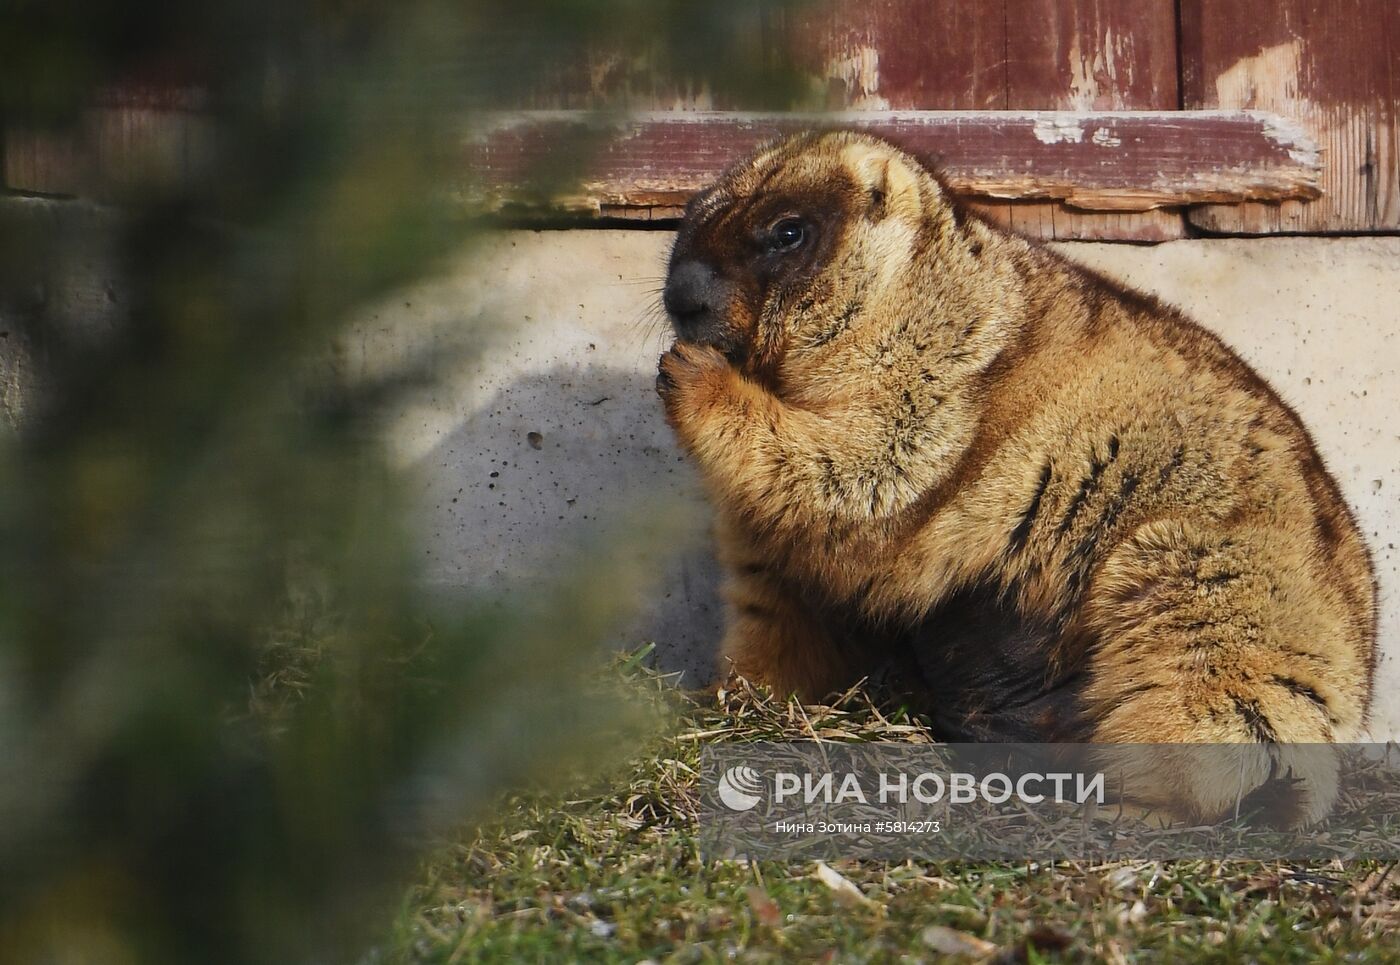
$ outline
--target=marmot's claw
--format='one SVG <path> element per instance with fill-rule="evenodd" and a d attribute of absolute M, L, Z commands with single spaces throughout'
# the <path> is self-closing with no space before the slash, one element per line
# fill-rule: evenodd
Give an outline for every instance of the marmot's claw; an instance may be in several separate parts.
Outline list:
<path fill-rule="evenodd" d="M 658 395 L 664 399 L 674 390 L 676 384 L 672 376 L 664 367 L 659 367 L 655 380 L 655 388 Z"/>
<path fill-rule="evenodd" d="M 673 345 L 671 349 L 662 354 L 658 360 L 658 369 L 655 384 L 656 391 L 663 400 L 667 399 L 674 391 L 677 385 L 674 372 L 678 359 L 678 345 Z"/>

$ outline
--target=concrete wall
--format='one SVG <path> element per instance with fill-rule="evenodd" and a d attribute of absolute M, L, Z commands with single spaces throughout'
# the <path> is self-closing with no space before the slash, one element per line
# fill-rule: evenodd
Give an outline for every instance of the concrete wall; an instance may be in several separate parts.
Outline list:
<path fill-rule="evenodd" d="M 355 355 L 371 368 L 425 347 L 438 356 L 441 384 L 405 412 L 390 432 L 400 458 L 419 469 L 424 549 L 430 579 L 445 591 L 528 586 L 531 580 L 580 567 L 573 548 L 581 537 L 597 552 L 647 552 L 658 586 L 641 592 L 641 613 L 620 644 L 656 640 L 660 664 L 696 685 L 707 679 L 720 622 L 715 569 L 702 538 L 647 545 L 606 542 L 627 530 L 639 504 L 670 501 L 667 516 L 703 529 L 706 511 L 692 474 L 673 446 L 652 389 L 656 359 L 667 343 L 665 324 L 655 306 L 671 234 L 657 231 L 504 232 L 465 256 L 447 275 L 383 306 L 360 326 Z M 1400 735 L 1400 573 L 1395 545 L 1400 514 L 1400 383 L 1400 238 L 1189 240 L 1150 247 L 1098 244 L 1061 244 L 1064 253 L 1182 306 L 1235 347 L 1302 414 L 1361 521 L 1375 554 L 1382 592 L 1382 659 L 1374 730 L 1379 737 Z"/>

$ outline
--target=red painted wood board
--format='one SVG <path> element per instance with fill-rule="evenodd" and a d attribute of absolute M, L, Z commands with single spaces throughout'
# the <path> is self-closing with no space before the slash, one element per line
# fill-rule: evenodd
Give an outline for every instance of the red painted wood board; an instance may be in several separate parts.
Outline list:
<path fill-rule="evenodd" d="M 797 96 L 786 109 L 853 110 L 1003 110 L 1010 109 L 1175 110 L 1178 104 L 1175 0 L 827 0 L 762 14 L 751 30 L 798 74 Z M 527 102 L 529 107 L 607 107 L 630 110 L 750 110 L 760 106 L 740 93 L 681 76 L 659 81 L 668 66 L 645 49 L 596 49 L 583 62 L 556 75 Z M 1180 212 L 1168 209 L 1102 215 L 1051 202 L 984 205 L 987 215 L 1014 229 L 1040 237 L 1158 240 L 1185 235 Z M 661 209 L 637 208 L 623 211 L 645 217 Z"/>
<path fill-rule="evenodd" d="M 1176 110 L 1179 106 L 1176 53 L 1176 16 L 1174 0 L 1004 0 L 1004 18 L 1008 28 L 1006 62 L 1007 109 L 1021 110 Z M 1049 239 L 1098 239 L 1161 241 L 1186 236 L 1181 209 L 1161 208 L 1145 212 L 1088 213 L 1065 204 L 1008 204 L 992 215 L 1020 234 Z"/>
<path fill-rule="evenodd" d="M 1181 0 L 1183 92 L 1186 107 L 1265 109 L 1296 119 L 1323 148 L 1322 196 L 1314 201 L 1231 207 L 1208 206 L 1192 211 L 1190 220 L 1206 230 L 1237 233 L 1377 231 L 1400 229 L 1400 2 L 1384 0 Z"/>
<path fill-rule="evenodd" d="M 1018 200 L 1051 199 L 1088 210 L 1123 212 L 1196 202 L 1310 197 L 1316 193 L 1317 161 L 1314 147 L 1279 119 L 1263 114 L 1207 112 L 872 112 L 831 115 L 742 115 L 726 112 L 654 112 L 601 125 L 594 116 L 564 112 L 529 112 L 499 116 L 467 140 L 466 165 L 476 179 L 475 196 L 489 206 L 526 202 L 608 213 L 608 209 L 679 205 L 746 152 L 784 133 L 813 128 L 856 128 L 872 131 L 937 164 L 957 192 L 972 197 Z M 560 157 L 582 158 L 582 175 L 542 192 L 534 184 L 540 172 L 559 171 Z"/>

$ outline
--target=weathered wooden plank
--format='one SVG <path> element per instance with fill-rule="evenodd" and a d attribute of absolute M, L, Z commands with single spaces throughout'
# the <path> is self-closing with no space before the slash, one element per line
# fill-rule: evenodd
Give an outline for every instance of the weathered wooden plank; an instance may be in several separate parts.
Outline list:
<path fill-rule="evenodd" d="M 789 106 L 833 110 L 1132 109 L 1176 108 L 1172 0 L 992 0 L 972 5 L 961 0 L 827 0 L 794 6 L 758 5 L 733 26 L 773 60 L 788 60 L 801 78 Z M 186 121 L 149 112 L 198 112 L 205 104 L 197 73 L 180 64 L 150 69 L 144 76 L 99 94 L 97 110 L 117 112 L 101 122 L 102 136 L 67 141 L 21 134 L 7 164 L 28 189 L 101 196 L 123 181 L 116 168 L 150 140 L 149 162 L 164 170 L 178 155 L 158 127 L 180 128 Z M 515 92 L 513 106 L 689 110 L 754 108 L 742 86 L 715 88 L 644 44 L 624 43 L 625 32 L 611 49 L 591 49 L 528 92 Z M 1104 214 L 1074 207 L 1059 200 L 984 203 L 992 216 L 1016 230 L 1039 237 L 1156 240 L 1180 236 L 1183 222 L 1176 210 L 1165 208 Z M 582 196 L 578 202 L 612 216 L 652 219 L 675 216 L 675 205 L 639 203 L 634 196 L 601 201 Z"/>
<path fill-rule="evenodd" d="M 3 171 L 3 185 L 13 190 L 105 200 L 119 199 L 129 191 L 187 184 L 204 176 L 211 147 L 213 120 L 197 108 L 201 102 L 196 94 L 150 89 L 145 91 L 107 92 L 69 128 L 47 130 L 13 126 L 6 131 Z"/>
<path fill-rule="evenodd" d="M 7 189 L 19 191 L 59 195 L 77 195 L 88 181 L 84 174 L 84 165 L 76 136 L 70 131 L 41 130 L 12 126 L 5 130 L 3 163 L 0 167 L 0 180 Z"/>
<path fill-rule="evenodd" d="M 754 32 L 776 58 L 785 58 L 801 79 L 788 109 L 858 110 L 1177 109 L 1174 0 L 983 0 L 827 0 L 788 8 L 768 7 Z M 519 106 L 538 108 L 620 107 L 629 110 L 752 110 L 759 104 L 700 80 L 675 75 L 675 64 L 657 60 L 652 51 L 622 48 L 590 51 L 583 62 L 558 74 Z M 1104 215 L 1050 201 L 1007 203 L 988 215 L 1019 231 L 1039 237 L 1161 240 L 1184 235 L 1184 222 L 1178 210 L 1160 209 Z M 609 215 L 646 219 L 664 211 L 646 206 L 603 205 Z"/>
<path fill-rule="evenodd" d="M 1364 231 L 1400 229 L 1400 5 L 1393 0 L 1238 0 L 1229 4 L 1196 0 L 1181 0 L 1183 100 L 1187 107 L 1264 109 L 1293 118 L 1321 145 L 1324 162 L 1319 200 L 1268 205 L 1253 204 L 1230 208 L 1208 206 L 1191 212 L 1191 221 L 1206 230 L 1236 233 Z"/>
<path fill-rule="evenodd" d="M 1060 202 L 988 201 L 971 198 L 966 200 L 969 205 L 994 223 L 1023 236 L 1045 240 L 1074 241 L 1114 241 L 1157 242 L 1176 240 L 1184 236 L 1181 208 L 1173 207 L 1155 209 L 1148 211 L 1092 212 L 1071 208 Z"/>
<path fill-rule="evenodd" d="M 1007 110 L 1176 110 L 1178 106 L 1175 0 L 1004 0 L 1003 16 L 1009 27 L 1005 57 Z M 1185 223 L 1180 209 L 1159 208 L 1143 212 L 1088 212 L 1057 203 L 1007 205 L 998 219 L 1019 233 L 1050 239 L 1126 239 L 1138 241 L 1161 241 L 1185 236 Z"/>
<path fill-rule="evenodd" d="M 819 2 L 756 4 L 752 10 L 734 9 L 731 36 L 717 37 L 714 50 L 697 69 L 666 55 L 659 45 L 640 44 L 625 31 L 577 52 L 509 106 L 522 109 L 755 110 L 765 106 L 792 110 L 941 109 L 1004 109 L 1005 101 L 1006 24 L 1001 0 L 985 4 L 954 0 L 823 0 Z M 739 69 L 752 68 L 754 57 L 743 63 L 743 40 L 762 45 L 763 59 L 784 65 L 794 83 L 786 90 L 759 90 L 723 84 L 725 60 L 740 59 Z M 770 101 L 775 95 L 790 98 L 779 105 Z"/>
<path fill-rule="evenodd" d="M 502 114 L 470 137 L 466 149 L 476 200 L 493 206 L 521 202 L 599 211 L 605 206 L 676 206 L 720 173 L 732 161 L 763 142 L 792 131 L 813 128 L 851 127 L 873 131 L 938 164 L 955 190 L 967 196 L 1020 200 L 1053 199 L 1081 209 L 1104 211 L 1139 211 L 1186 203 L 1313 197 L 1316 193 L 1317 161 L 1315 148 L 1295 130 L 1271 115 L 1239 112 L 870 112 L 824 115 L 741 115 L 729 113 L 659 112 L 621 119 L 602 127 L 595 117 L 565 112 Z M 535 174 L 557 169 L 561 155 L 583 159 L 576 189 L 531 198 Z"/>
<path fill-rule="evenodd" d="M 813 86 L 824 91 L 826 110 L 998 110 L 1007 109 L 1006 67 L 1008 28 L 1003 2 L 969 3 L 964 0 L 841 0 L 797 8 L 793 13 L 785 49 L 795 65 L 813 79 Z"/>
<path fill-rule="evenodd" d="M 1178 108 L 1175 0 L 1005 0 L 1005 18 L 1011 26 L 1006 66 L 1008 109 L 1129 110 L 1174 110 Z"/>
<path fill-rule="evenodd" d="M 971 4 L 957 0 L 846 0 L 819 6 L 800 20 L 794 56 L 826 91 L 826 109 L 995 110 L 1175 110 L 1178 106 L 1174 0 L 1004 0 Z M 1059 202 L 981 204 L 986 215 L 1020 233 L 1040 238 L 1166 240 L 1186 234 L 1180 211 L 1165 209 L 1105 214 L 1080 210 Z"/>

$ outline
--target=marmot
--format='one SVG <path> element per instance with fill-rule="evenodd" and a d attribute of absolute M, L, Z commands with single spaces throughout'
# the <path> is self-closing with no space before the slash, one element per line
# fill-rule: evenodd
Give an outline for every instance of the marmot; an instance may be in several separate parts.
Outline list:
<path fill-rule="evenodd" d="M 661 358 L 657 383 L 669 423 L 698 466 L 715 505 L 729 614 L 723 653 L 747 678 L 811 699 L 851 685 L 889 659 L 913 672 L 936 730 L 948 741 L 1254 744 L 1253 786 L 1288 775 L 1290 824 L 1325 815 L 1335 795 L 1326 771 L 1282 745 L 1357 740 L 1366 723 L 1375 658 L 1376 608 L 1371 560 L 1351 514 L 1298 417 L 1237 355 L 1178 311 L 1099 276 L 963 210 L 938 175 L 896 146 L 861 133 L 803 133 L 756 152 L 690 201 L 674 244 L 662 299 L 678 340 Z M 1183 753 L 1181 771 L 1150 805 L 1187 819 L 1210 819 L 1236 806 L 1236 794 Z"/>

